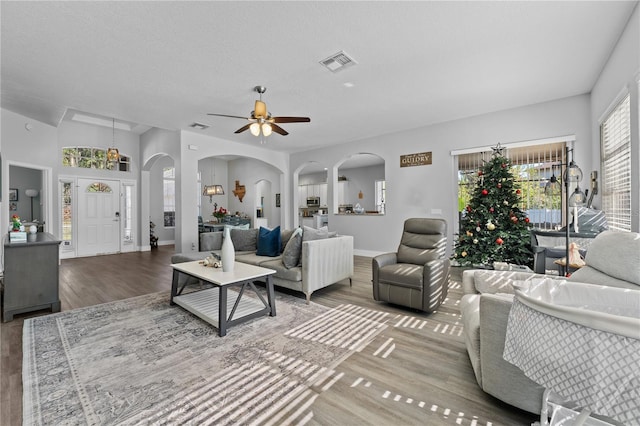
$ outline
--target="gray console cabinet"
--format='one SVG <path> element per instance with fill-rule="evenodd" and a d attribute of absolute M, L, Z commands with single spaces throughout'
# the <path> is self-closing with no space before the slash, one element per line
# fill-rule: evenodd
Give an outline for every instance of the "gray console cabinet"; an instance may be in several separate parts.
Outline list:
<path fill-rule="evenodd" d="M 49 233 L 37 233 L 29 234 L 27 242 L 11 243 L 5 234 L 4 247 L 4 271 L 3 312 L 3 322 L 12 321 L 15 314 L 50 308 L 54 312 L 60 312 L 59 287 L 59 244 L 62 242 Z"/>

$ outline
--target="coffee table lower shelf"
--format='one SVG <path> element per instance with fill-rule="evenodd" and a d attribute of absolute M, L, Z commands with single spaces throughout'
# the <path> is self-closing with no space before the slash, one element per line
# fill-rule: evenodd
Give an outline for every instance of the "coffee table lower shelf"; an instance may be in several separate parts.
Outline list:
<path fill-rule="evenodd" d="M 219 320 L 219 294 L 220 290 L 217 286 L 212 288 L 193 292 L 174 297 L 173 302 L 205 321 L 220 329 Z M 243 296 L 240 300 L 232 321 L 227 321 L 227 326 L 245 321 L 255 317 L 264 315 L 265 306 L 258 300 Z M 238 293 L 232 290 L 227 290 L 227 312 L 231 312 L 238 297 Z"/>

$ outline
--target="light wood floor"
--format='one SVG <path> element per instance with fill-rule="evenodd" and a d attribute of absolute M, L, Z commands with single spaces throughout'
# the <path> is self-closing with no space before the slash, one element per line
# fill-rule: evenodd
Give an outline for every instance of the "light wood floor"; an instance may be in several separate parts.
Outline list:
<path fill-rule="evenodd" d="M 371 288 L 371 258 L 355 256 L 355 274 L 352 287 L 345 281 L 313 293 L 312 301 L 329 307 L 352 304 L 427 321 L 427 326 L 418 333 L 415 328 L 394 329 L 393 354 L 387 360 L 370 350 L 357 352 L 344 361 L 339 367 L 344 376 L 316 398 L 311 409 L 314 416 L 307 420 L 309 425 L 353 425 L 358 424 L 395 425 L 528 425 L 537 419 L 535 415 L 515 409 L 487 395 L 478 387 L 465 349 L 457 304 L 461 295 L 459 283 L 460 271 L 454 268 L 448 299 L 436 313 L 430 315 L 374 301 Z M 63 311 L 170 289 L 171 283 L 170 257 L 173 253 L 173 246 L 162 246 L 154 251 L 62 260 L 60 268 L 60 296 Z M 20 425 L 22 420 L 22 327 L 24 318 L 47 314 L 47 311 L 16 316 L 12 322 L 2 323 L 0 329 L 0 426 Z M 389 339 L 383 332 L 370 346 L 377 347 Z M 277 291 L 285 291 L 302 299 L 303 294 L 276 287 Z"/>

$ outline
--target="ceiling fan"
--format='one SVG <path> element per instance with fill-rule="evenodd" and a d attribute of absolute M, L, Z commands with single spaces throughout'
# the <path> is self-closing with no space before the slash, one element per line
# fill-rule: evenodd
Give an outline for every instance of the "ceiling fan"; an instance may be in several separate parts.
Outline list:
<path fill-rule="evenodd" d="M 255 101 L 255 106 L 249 117 L 222 114 L 208 113 L 207 115 L 233 118 L 237 118 L 250 121 L 249 123 L 238 129 L 234 133 L 239 134 L 249 129 L 254 136 L 260 136 L 262 144 L 264 142 L 264 137 L 268 137 L 274 132 L 284 136 L 290 134 L 276 123 L 287 123 L 310 122 L 310 117 L 290 117 L 288 116 L 272 117 L 267 108 L 266 103 L 262 101 L 262 94 L 266 92 L 266 87 L 262 86 L 255 86 L 254 91 L 260 94 L 260 99 Z"/>

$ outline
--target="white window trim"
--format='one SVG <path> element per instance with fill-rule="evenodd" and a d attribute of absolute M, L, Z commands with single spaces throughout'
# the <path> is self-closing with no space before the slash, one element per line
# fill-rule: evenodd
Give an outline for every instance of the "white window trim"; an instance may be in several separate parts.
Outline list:
<path fill-rule="evenodd" d="M 504 143 L 500 143 L 500 146 L 506 149 L 522 147 L 528 147 L 537 145 L 541 145 L 564 142 L 572 145 L 576 140 L 576 135 L 566 135 L 562 136 L 541 139 L 537 139 Z M 455 157 L 459 155 L 489 151 L 497 145 L 491 145 L 469 148 L 450 151 L 450 155 Z"/>

